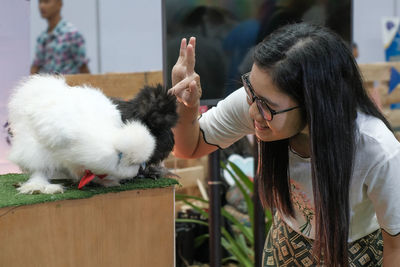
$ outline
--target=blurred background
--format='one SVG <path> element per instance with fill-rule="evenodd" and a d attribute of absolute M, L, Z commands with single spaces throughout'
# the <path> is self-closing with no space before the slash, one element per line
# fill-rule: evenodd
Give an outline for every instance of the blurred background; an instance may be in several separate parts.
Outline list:
<path fill-rule="evenodd" d="M 117 72 L 163 71 L 166 85 L 169 86 L 170 69 L 176 60 L 179 49 L 179 42 L 182 37 L 196 36 L 198 41 L 196 70 L 201 74 L 204 94 L 203 100 L 221 98 L 240 86 L 240 74 L 248 71 L 251 64 L 251 48 L 276 28 L 289 22 L 306 21 L 327 26 L 336 32 L 351 45 L 358 44 L 358 63 L 385 62 L 385 52 L 382 36 L 382 18 L 387 17 L 397 17 L 400 13 L 400 0 L 219 0 L 153 0 L 141 1 L 119 0 L 110 1 L 102 0 L 63 0 L 62 17 L 73 24 L 84 36 L 90 72 L 94 74 Z M 7 146 L 7 118 L 6 105 L 11 89 L 22 77 L 27 76 L 33 59 L 37 36 L 47 28 L 46 21 L 39 15 L 38 0 L 2 0 L 0 12 L 0 121 L 2 127 L 0 133 L 0 172 L 4 173 L 18 170 L 6 161 Z"/>

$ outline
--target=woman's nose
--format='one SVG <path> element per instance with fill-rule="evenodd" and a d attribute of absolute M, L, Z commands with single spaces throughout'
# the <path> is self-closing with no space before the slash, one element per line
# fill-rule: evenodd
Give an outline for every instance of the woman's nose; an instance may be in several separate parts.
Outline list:
<path fill-rule="evenodd" d="M 249 107 L 249 111 L 250 117 L 257 121 L 262 122 L 264 121 L 262 114 L 261 115 L 257 106 L 256 102 L 252 102 L 254 103 L 251 103 Z"/>

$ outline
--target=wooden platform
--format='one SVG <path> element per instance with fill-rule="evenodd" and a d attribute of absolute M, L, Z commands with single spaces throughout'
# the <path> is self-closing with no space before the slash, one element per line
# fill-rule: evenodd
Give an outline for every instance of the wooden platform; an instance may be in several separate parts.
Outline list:
<path fill-rule="evenodd" d="M 363 80 L 367 89 L 371 94 L 375 94 L 378 99 L 379 104 L 383 113 L 392 126 L 397 132 L 397 137 L 400 141 L 400 109 L 390 109 L 390 104 L 396 103 L 400 103 L 400 86 L 397 86 L 389 95 L 388 90 L 388 84 L 390 80 L 391 72 L 392 67 L 399 71 L 400 71 L 400 62 L 378 62 L 376 63 L 360 64 L 359 67 L 363 76 Z M 373 83 L 377 83 L 380 84 L 376 87 Z"/>
<path fill-rule="evenodd" d="M 82 85 L 84 84 L 101 89 L 103 93 L 110 97 L 115 97 L 127 100 L 135 96 L 142 87 L 146 85 L 154 86 L 163 83 L 162 71 L 150 71 L 148 72 L 126 73 L 118 73 L 96 74 L 83 74 L 65 75 L 66 81 L 71 86 Z"/>
<path fill-rule="evenodd" d="M 0 266 L 14 267 L 31 266 L 45 267 L 82 266 L 88 267 L 129 266 L 175 266 L 174 186 L 159 188 L 131 190 L 99 194 L 83 199 L 61 200 L 30 205 L 4 207 L 0 209 Z"/>

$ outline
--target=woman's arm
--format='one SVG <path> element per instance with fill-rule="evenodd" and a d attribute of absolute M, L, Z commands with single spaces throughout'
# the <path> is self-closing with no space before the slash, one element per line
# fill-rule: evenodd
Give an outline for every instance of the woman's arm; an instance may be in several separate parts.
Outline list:
<path fill-rule="evenodd" d="M 182 39 L 180 49 L 179 57 L 175 65 L 172 70 L 172 83 L 173 87 L 168 91 L 177 97 L 179 121 L 173 130 L 174 134 L 175 144 L 173 152 L 175 156 L 185 158 L 193 158 L 200 157 L 215 151 L 217 147 L 205 143 L 200 130 L 198 119 L 198 111 L 200 103 L 200 98 L 202 93 L 200 83 L 200 76 L 194 71 L 195 61 L 195 45 L 196 41 L 194 37 L 191 37 L 187 46 L 186 39 Z"/>
<path fill-rule="evenodd" d="M 176 157 L 187 158 L 197 158 L 208 154 L 216 150 L 218 148 L 216 146 L 210 145 L 205 142 L 202 133 L 200 129 L 198 118 L 198 106 L 192 107 L 187 107 L 184 103 L 179 103 L 178 106 L 179 121 L 173 130 L 174 134 L 175 144 L 173 152 Z"/>
<path fill-rule="evenodd" d="M 392 236 L 389 234 L 384 230 L 382 230 L 383 242 L 384 242 L 383 259 L 383 266 L 386 267 L 391 267 L 400 266 L 400 234 L 395 235 L 397 236 Z"/>

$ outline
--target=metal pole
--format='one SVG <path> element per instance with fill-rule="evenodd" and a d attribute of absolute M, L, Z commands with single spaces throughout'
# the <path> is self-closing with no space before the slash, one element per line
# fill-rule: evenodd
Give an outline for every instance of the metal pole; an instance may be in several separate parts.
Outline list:
<path fill-rule="evenodd" d="M 96 14 L 96 32 L 97 50 L 97 63 L 98 61 L 97 72 L 101 74 L 103 70 L 102 69 L 102 55 L 101 36 L 100 17 L 100 7 L 99 0 L 96 0 L 95 2 Z"/>
<path fill-rule="evenodd" d="M 219 150 L 218 150 L 209 155 L 209 177 L 208 181 L 209 197 L 209 237 L 209 245 L 210 267 L 220 267 L 221 265 L 221 203 L 220 189 L 221 185 L 220 174 L 220 159 Z"/>
<path fill-rule="evenodd" d="M 254 145 L 254 173 L 256 174 L 254 178 L 254 192 L 253 196 L 254 212 L 254 225 L 253 229 L 254 233 L 254 237 L 255 267 L 259 267 L 263 266 L 262 259 L 263 249 L 265 241 L 266 235 L 265 231 L 266 227 L 265 220 L 265 213 L 262 207 L 258 191 L 258 178 L 259 180 L 257 169 L 258 171 L 258 160 L 259 150 L 261 147 L 260 141 L 257 141 L 257 145 L 258 146 Z"/>
<path fill-rule="evenodd" d="M 166 5 L 165 0 L 161 0 L 161 5 L 162 31 L 162 56 L 163 54 L 162 60 L 163 80 L 163 84 L 165 88 L 170 89 L 166 87 L 169 85 L 167 84 L 168 78 L 168 71 L 167 52 L 167 30 Z"/>

